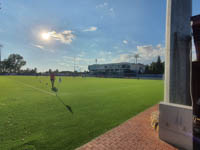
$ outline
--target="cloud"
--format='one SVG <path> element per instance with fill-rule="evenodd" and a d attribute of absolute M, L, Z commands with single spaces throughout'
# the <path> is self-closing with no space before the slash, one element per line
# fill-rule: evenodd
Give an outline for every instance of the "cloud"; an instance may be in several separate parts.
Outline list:
<path fill-rule="evenodd" d="M 100 51 L 98 55 L 99 56 L 103 57 L 107 57 L 113 54 L 112 53 L 111 51 L 110 51 Z"/>
<path fill-rule="evenodd" d="M 120 55 L 116 58 L 112 59 L 112 63 L 116 63 L 125 62 L 129 62 L 129 54 L 122 54 Z"/>
<path fill-rule="evenodd" d="M 41 45 L 37 44 L 32 44 L 32 46 L 33 46 L 40 49 L 40 50 L 48 52 L 54 52 L 56 51 L 52 49 L 48 49 Z"/>
<path fill-rule="evenodd" d="M 123 40 L 124 45 L 125 44 L 128 44 L 128 41 L 127 40 Z"/>
<path fill-rule="evenodd" d="M 35 44 L 32 44 L 33 46 L 39 48 L 40 49 L 44 49 L 44 46 Z"/>
<path fill-rule="evenodd" d="M 98 57 L 86 57 L 88 56 L 84 53 L 86 52 L 81 52 L 80 54 L 75 56 L 76 57 L 70 56 L 63 56 L 61 59 L 57 60 L 58 65 L 67 67 L 69 70 L 73 71 L 74 69 L 74 63 L 75 65 L 75 70 L 79 71 L 88 70 L 88 65 L 91 65 L 96 63 L 95 60 L 97 59 L 98 64 L 107 63 L 108 63 L 108 58 L 107 60 L 108 55 L 110 55 L 113 53 L 109 52 L 100 51 L 97 56 Z"/>
<path fill-rule="evenodd" d="M 78 55 L 78 57 L 83 57 L 87 54 L 83 51 L 81 51 Z"/>
<path fill-rule="evenodd" d="M 114 8 L 110 8 L 109 10 L 109 14 L 112 16 L 115 16 L 115 13 Z"/>
<path fill-rule="evenodd" d="M 158 56 L 161 56 L 162 60 L 164 60 L 164 50 L 165 48 L 160 44 L 159 44 L 156 46 L 149 45 L 137 46 L 137 49 L 138 50 L 127 53 L 120 54 L 119 56 L 113 59 L 112 60 L 113 63 L 122 62 L 135 62 L 135 54 L 139 54 L 139 56 L 138 60 L 141 64 L 142 63 L 146 64 L 151 63 L 151 62 L 156 60 Z"/>
<path fill-rule="evenodd" d="M 108 6 L 110 5 L 106 2 L 102 3 L 104 4 L 100 4 L 96 6 L 97 9 L 101 9 L 104 10 L 105 13 L 109 15 L 114 17 L 115 15 L 115 13 L 114 8 Z M 101 16 L 101 19 L 103 19 L 103 16 Z"/>
<path fill-rule="evenodd" d="M 53 39 L 61 42 L 62 43 L 67 44 L 71 44 L 74 39 L 75 39 L 75 34 L 74 36 L 73 31 L 69 30 L 66 30 L 62 32 L 51 31 L 46 34 L 50 34 L 48 35 Z"/>
<path fill-rule="evenodd" d="M 110 12 L 114 12 L 114 8 L 110 8 L 110 10 L 109 8 Z"/>
<path fill-rule="evenodd" d="M 118 54 L 111 52 L 113 51 L 106 50 L 108 51 L 103 50 L 97 51 L 94 57 L 88 57 L 86 53 L 83 51 L 78 55 L 74 56 L 76 57 L 70 56 L 64 56 L 56 62 L 62 67 L 65 68 L 68 70 L 74 71 L 74 62 L 75 64 L 75 70 L 80 71 L 88 70 L 88 65 L 95 64 L 95 59 L 99 60 L 96 62 L 99 64 L 114 63 L 125 62 L 129 62 L 133 63 L 135 62 L 135 58 L 134 56 L 135 54 L 139 54 L 140 58 L 138 58 L 138 62 L 141 63 L 148 64 L 152 62 L 152 61 L 156 61 L 158 56 L 161 56 L 162 60 L 164 60 L 164 50 L 165 48 L 160 44 L 159 44 L 155 46 L 151 45 L 147 45 L 137 46 L 137 48 L 138 49 L 127 52 L 123 51 L 123 53 Z"/>
<path fill-rule="evenodd" d="M 69 71 L 70 70 L 72 71 L 74 70 L 74 66 L 75 66 L 75 70 L 77 71 L 81 71 L 88 70 L 88 64 L 89 66 L 92 62 L 93 61 L 94 63 L 94 60 L 90 58 L 86 58 L 82 56 L 73 57 L 69 56 L 63 56 L 62 59 L 58 60 L 58 65 L 67 67 Z"/>
<path fill-rule="evenodd" d="M 108 6 L 108 3 L 106 2 L 102 3 L 104 4 L 100 4 L 95 7 L 97 8 L 104 8 Z"/>
<path fill-rule="evenodd" d="M 137 52 L 142 58 L 146 60 L 155 58 L 156 57 L 160 56 L 164 56 L 164 52 L 165 48 L 161 46 L 163 45 L 159 44 L 158 45 L 154 47 L 154 46 L 151 45 L 137 46 Z"/>
<path fill-rule="evenodd" d="M 94 26 L 93 26 L 89 28 L 82 31 L 87 32 L 96 31 L 98 28 Z"/>

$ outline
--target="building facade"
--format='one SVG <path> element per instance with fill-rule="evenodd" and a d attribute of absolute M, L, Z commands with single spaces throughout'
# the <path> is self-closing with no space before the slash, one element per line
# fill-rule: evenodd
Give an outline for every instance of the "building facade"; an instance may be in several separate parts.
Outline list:
<path fill-rule="evenodd" d="M 88 68 L 89 72 L 94 75 L 113 75 L 130 76 L 134 76 L 139 73 L 143 73 L 145 70 L 145 65 L 141 64 L 129 63 L 123 62 L 125 63 L 117 63 L 103 64 L 99 64 L 89 65 Z"/>

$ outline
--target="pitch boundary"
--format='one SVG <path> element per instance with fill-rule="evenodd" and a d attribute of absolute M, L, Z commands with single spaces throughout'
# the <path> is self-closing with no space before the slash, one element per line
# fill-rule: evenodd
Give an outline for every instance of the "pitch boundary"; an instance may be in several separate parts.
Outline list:
<path fill-rule="evenodd" d="M 49 92 L 40 88 L 35 87 L 24 83 L 19 81 L 16 81 L 22 84 L 27 87 L 34 89 L 43 93 L 50 94 L 48 95 L 56 96 L 56 94 L 51 92 Z"/>

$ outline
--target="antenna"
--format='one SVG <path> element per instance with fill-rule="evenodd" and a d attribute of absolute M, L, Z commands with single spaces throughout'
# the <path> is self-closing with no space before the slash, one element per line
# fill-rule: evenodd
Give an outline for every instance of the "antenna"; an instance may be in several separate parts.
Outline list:
<path fill-rule="evenodd" d="M 1 62 L 1 50 L 3 46 L 3 45 L 0 44 L 0 64 Z"/>
<path fill-rule="evenodd" d="M 0 73 L 2 71 L 2 67 L 1 56 L 1 50 L 3 46 L 3 45 L 0 44 Z"/>
<path fill-rule="evenodd" d="M 96 58 L 95 61 L 97 65 L 98 60 Z"/>
<path fill-rule="evenodd" d="M 74 73 L 75 71 L 75 55 L 74 57 Z"/>

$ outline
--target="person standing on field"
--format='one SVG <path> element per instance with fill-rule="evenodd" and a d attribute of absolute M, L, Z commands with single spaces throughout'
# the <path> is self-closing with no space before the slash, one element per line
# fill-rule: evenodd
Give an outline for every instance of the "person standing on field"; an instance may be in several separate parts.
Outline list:
<path fill-rule="evenodd" d="M 53 72 L 50 72 L 50 79 L 52 87 L 53 90 L 54 88 L 55 76 Z"/>
<path fill-rule="evenodd" d="M 59 77 L 59 83 L 63 82 L 62 81 L 61 77 Z"/>

